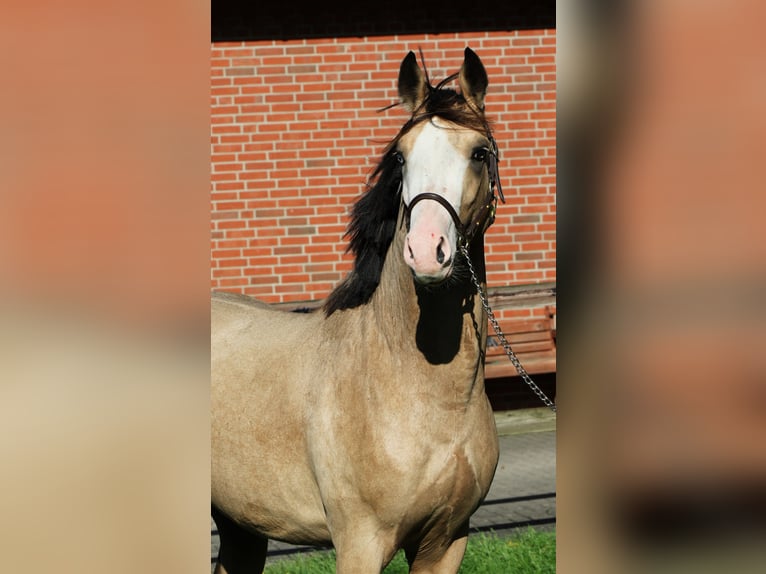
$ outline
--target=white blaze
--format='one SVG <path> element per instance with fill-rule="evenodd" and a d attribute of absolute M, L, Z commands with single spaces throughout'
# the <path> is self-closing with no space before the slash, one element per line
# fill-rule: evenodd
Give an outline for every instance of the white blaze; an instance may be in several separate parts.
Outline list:
<path fill-rule="evenodd" d="M 454 145 L 455 130 L 448 127 L 440 127 L 438 117 L 424 125 L 407 159 L 403 181 L 403 199 L 408 204 L 419 194 L 428 192 L 442 195 L 459 214 L 463 185 L 463 181 L 469 161 Z M 451 260 L 456 251 L 457 234 L 453 221 L 446 209 L 436 201 L 426 199 L 417 203 L 411 210 L 410 229 L 405 242 L 404 259 L 420 279 L 436 281 L 443 279 L 449 273 Z"/>

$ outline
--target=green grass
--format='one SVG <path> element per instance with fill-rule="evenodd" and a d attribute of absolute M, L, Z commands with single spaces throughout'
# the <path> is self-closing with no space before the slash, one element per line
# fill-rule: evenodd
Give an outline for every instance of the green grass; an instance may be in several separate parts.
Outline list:
<path fill-rule="evenodd" d="M 494 534 L 475 534 L 470 536 L 466 552 L 459 573 L 466 574 L 555 574 L 556 532 L 541 532 L 530 528 L 525 531 L 510 538 L 500 538 Z M 333 574 L 335 570 L 335 557 L 333 551 L 283 560 L 270 564 L 265 570 L 265 574 Z M 407 574 L 408 568 L 403 553 L 399 551 L 383 574 Z"/>

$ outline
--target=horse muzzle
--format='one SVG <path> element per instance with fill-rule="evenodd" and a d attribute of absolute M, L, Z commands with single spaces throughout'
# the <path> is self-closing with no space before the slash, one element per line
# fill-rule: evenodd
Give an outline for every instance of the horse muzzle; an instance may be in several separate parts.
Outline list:
<path fill-rule="evenodd" d="M 403 256 L 405 261 L 410 268 L 416 281 L 425 284 L 434 284 L 445 280 L 450 276 L 454 259 L 455 250 L 451 243 L 444 234 L 432 233 L 424 233 L 416 234 L 408 233 L 405 239 Z"/>
<path fill-rule="evenodd" d="M 469 244 L 477 234 L 483 234 L 494 220 L 497 197 L 490 189 L 487 199 L 467 225 L 463 224 L 455 210 L 444 197 L 434 193 L 425 192 L 415 196 L 409 205 L 404 204 L 404 223 L 408 229 L 403 254 L 405 261 L 411 268 L 415 277 L 419 282 L 431 284 L 441 282 L 450 276 L 456 253 Z M 424 200 L 432 200 L 444 209 L 454 224 L 454 239 L 450 240 L 449 235 L 437 224 L 421 226 L 416 230 L 410 229 L 412 210 L 417 203 Z"/>
<path fill-rule="evenodd" d="M 462 225 L 456 214 L 452 217 L 456 224 L 456 229 L 452 230 L 444 220 L 444 214 L 440 213 L 437 205 L 429 206 L 429 213 L 421 213 L 419 221 L 415 226 L 411 226 L 411 216 L 412 210 L 416 203 L 425 199 L 435 200 L 438 204 L 448 207 L 447 211 L 452 216 L 454 210 L 443 197 L 430 193 L 423 193 L 416 196 L 409 205 L 405 205 L 405 222 L 408 232 L 405 238 L 403 253 L 404 260 L 411 269 L 415 280 L 423 284 L 434 284 L 444 281 L 450 276 L 456 253 L 458 249 L 457 243 Z"/>

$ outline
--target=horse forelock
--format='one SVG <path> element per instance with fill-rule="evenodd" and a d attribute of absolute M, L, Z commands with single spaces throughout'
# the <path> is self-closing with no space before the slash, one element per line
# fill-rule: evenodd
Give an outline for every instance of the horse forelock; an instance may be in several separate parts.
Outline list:
<path fill-rule="evenodd" d="M 459 126 L 490 134 L 490 125 L 482 112 L 475 110 L 456 90 L 441 87 L 455 76 L 450 76 L 434 87 L 430 85 L 426 98 L 392 140 L 385 146 L 382 159 L 372 173 L 366 190 L 353 205 L 345 237 L 350 240 L 346 252 L 352 252 L 355 257 L 353 269 L 340 285 L 336 287 L 328 297 L 324 305 L 326 317 L 338 310 L 354 308 L 369 302 L 379 284 L 386 255 L 395 234 L 401 200 L 401 165 L 395 154 L 398 142 L 415 126 L 421 122 L 437 116 Z"/>
<path fill-rule="evenodd" d="M 395 149 L 400 139 L 419 123 L 435 117 L 439 117 L 458 126 L 489 134 L 491 134 L 491 127 L 490 122 L 483 113 L 470 106 L 463 96 L 451 88 L 445 88 L 439 87 L 451 77 L 441 82 L 437 87 L 431 86 L 424 100 L 392 140 L 387 145 L 384 152 L 388 153 Z"/>

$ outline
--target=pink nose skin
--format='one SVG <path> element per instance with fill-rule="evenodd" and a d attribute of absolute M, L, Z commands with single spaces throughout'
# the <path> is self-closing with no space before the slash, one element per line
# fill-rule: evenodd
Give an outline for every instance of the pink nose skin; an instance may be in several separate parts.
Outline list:
<path fill-rule="evenodd" d="M 408 234 L 406 238 L 403 255 L 406 262 L 420 281 L 425 282 L 437 282 L 446 278 L 449 273 L 452 261 L 452 251 L 447 238 L 443 235 L 431 233 L 431 234 L 418 235 Z"/>

